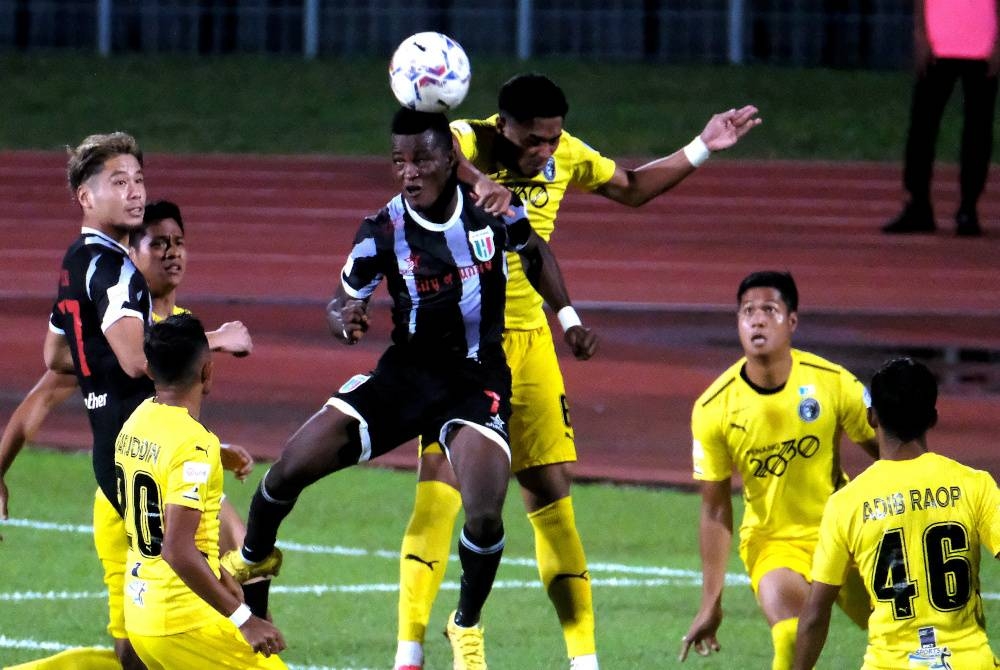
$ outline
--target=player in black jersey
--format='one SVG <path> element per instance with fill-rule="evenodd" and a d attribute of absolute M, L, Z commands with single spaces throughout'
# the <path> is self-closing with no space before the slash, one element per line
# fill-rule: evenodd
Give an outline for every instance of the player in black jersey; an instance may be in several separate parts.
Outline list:
<path fill-rule="evenodd" d="M 274 549 L 278 527 L 304 487 L 333 472 L 380 455 L 421 434 L 439 436 L 459 481 L 466 517 L 458 548 L 463 572 L 457 610 L 449 620 L 448 633 L 456 653 L 456 667 L 485 667 L 480 613 L 493 582 L 505 541 L 501 513 L 509 476 L 510 373 L 501 346 L 506 280 L 505 249 L 520 252 L 532 282 L 555 310 L 571 304 L 551 250 L 531 228 L 520 205 L 502 217 L 494 217 L 477 207 L 455 177 L 456 158 L 446 117 L 402 109 L 394 117 L 392 127 L 392 163 L 402 192 L 362 223 L 342 273 L 340 287 L 327 309 L 332 335 L 351 345 L 361 340 L 368 327 L 368 300 L 384 278 L 392 300 L 392 342 L 372 373 L 353 376 L 290 439 L 281 456 L 262 480 L 250 506 L 246 539 L 242 552 L 229 553 L 222 561 L 242 579 L 254 574 L 254 564 L 265 564 Z M 567 339 L 577 356 L 590 357 L 596 345 L 594 334 L 578 325 Z"/>
<path fill-rule="evenodd" d="M 100 488 L 95 498 L 94 521 L 95 544 L 104 569 L 111 619 L 108 630 L 115 639 L 115 651 L 125 670 L 144 667 L 128 643 L 122 615 L 123 579 L 127 541 L 124 526 L 117 510 L 117 489 L 114 465 L 114 441 L 122 425 L 137 405 L 154 392 L 151 380 L 144 374 L 143 333 L 150 320 L 151 304 L 147 284 L 128 256 L 128 232 L 142 224 L 146 198 L 142 152 L 133 138 L 123 132 L 90 136 L 70 152 L 67 170 L 69 187 L 82 211 L 81 234 L 65 253 L 59 277 L 58 292 L 45 342 L 45 361 L 50 370 L 75 372 L 87 408 L 93 434 L 93 467 Z"/>

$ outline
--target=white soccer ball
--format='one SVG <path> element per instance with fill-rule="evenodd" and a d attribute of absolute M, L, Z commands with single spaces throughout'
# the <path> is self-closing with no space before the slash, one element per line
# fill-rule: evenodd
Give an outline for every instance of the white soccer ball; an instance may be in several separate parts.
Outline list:
<path fill-rule="evenodd" d="M 393 55 L 389 67 L 390 86 L 394 95 L 402 106 L 424 112 L 445 112 L 455 108 L 466 98 L 471 78 L 471 66 L 465 51 L 457 41 L 439 32 L 422 32 L 411 35 L 402 41 Z"/>

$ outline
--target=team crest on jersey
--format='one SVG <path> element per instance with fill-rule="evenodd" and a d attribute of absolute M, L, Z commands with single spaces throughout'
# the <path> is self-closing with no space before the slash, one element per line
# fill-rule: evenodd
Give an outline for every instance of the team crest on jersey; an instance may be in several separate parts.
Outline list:
<path fill-rule="evenodd" d="M 495 251 L 494 235 L 492 229 L 488 227 L 480 230 L 469 231 L 468 236 L 475 258 L 483 263 L 493 258 Z"/>
<path fill-rule="evenodd" d="M 820 404 L 815 398 L 809 397 L 801 401 L 798 408 L 798 415 L 803 421 L 810 422 L 814 421 L 820 416 Z"/>
<path fill-rule="evenodd" d="M 542 173 L 546 180 L 553 181 L 555 177 L 556 164 L 553 156 L 551 155 L 543 169 Z"/>

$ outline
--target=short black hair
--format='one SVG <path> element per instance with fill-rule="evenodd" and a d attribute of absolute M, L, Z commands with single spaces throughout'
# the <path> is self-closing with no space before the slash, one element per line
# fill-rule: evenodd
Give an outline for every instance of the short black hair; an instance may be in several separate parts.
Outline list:
<path fill-rule="evenodd" d="M 538 73 L 523 73 L 515 76 L 502 85 L 498 95 L 498 109 L 500 113 L 509 117 L 520 123 L 536 118 L 566 117 L 569 109 L 568 102 L 562 89 L 546 76 Z"/>
<path fill-rule="evenodd" d="M 797 312 L 798 304 L 798 291 L 793 277 L 789 271 L 758 271 L 747 275 L 741 282 L 736 293 L 737 305 L 741 303 L 743 296 L 749 289 L 758 287 L 773 288 L 777 290 L 788 309 L 789 313 Z"/>
<path fill-rule="evenodd" d="M 932 372 L 923 364 L 908 357 L 893 359 L 884 364 L 872 377 L 870 389 L 872 406 L 883 430 L 905 443 L 920 438 L 937 422 L 936 400 L 938 393 L 938 384 Z"/>
<path fill-rule="evenodd" d="M 205 352 L 209 351 L 209 346 L 203 325 L 196 317 L 186 313 L 171 316 L 153 325 L 145 335 L 143 348 L 155 385 L 174 386 L 190 386 L 197 380 L 201 372 L 199 364 Z"/>
<path fill-rule="evenodd" d="M 443 149 L 452 147 L 453 143 L 451 131 L 447 117 L 443 113 L 429 112 L 423 112 L 407 108 L 402 106 L 395 114 L 392 120 L 391 131 L 393 135 L 419 135 L 428 131 L 432 132 L 437 147 Z"/>
<path fill-rule="evenodd" d="M 129 245 L 135 247 L 145 234 L 149 227 L 167 219 L 172 219 L 176 221 L 182 233 L 184 233 L 184 224 L 179 206 L 174 202 L 166 200 L 156 200 L 146 204 L 142 224 L 137 228 L 130 230 L 129 235 Z"/>

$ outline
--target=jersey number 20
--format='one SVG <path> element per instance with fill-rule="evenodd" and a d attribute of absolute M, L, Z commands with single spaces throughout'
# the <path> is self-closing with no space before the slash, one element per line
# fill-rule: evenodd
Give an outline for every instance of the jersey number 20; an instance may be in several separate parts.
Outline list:
<path fill-rule="evenodd" d="M 126 486 L 125 473 L 121 468 L 116 468 L 118 492 L 123 517 L 127 519 L 127 511 L 131 506 L 134 526 L 132 529 L 127 529 L 130 536 L 130 543 L 134 543 L 134 547 L 142 556 L 151 558 L 161 555 L 163 534 L 162 519 L 162 507 L 158 487 L 152 476 L 140 470 L 134 474 L 130 487 Z"/>

